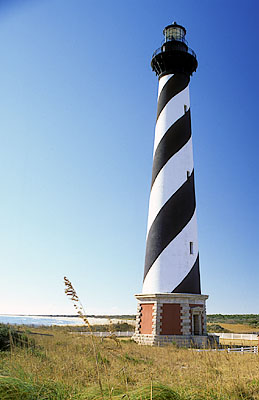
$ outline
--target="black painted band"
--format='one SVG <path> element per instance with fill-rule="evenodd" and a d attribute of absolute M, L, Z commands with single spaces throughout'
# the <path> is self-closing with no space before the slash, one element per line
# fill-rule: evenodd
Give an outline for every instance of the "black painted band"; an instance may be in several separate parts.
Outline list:
<path fill-rule="evenodd" d="M 192 217 L 194 213 L 196 205 L 195 201 L 194 182 L 194 170 L 190 177 L 186 181 L 169 199 L 160 210 L 150 228 L 147 239 L 144 275 L 145 278 L 149 270 L 155 261 L 162 252 L 169 244 L 182 230 L 188 223 Z"/>
<path fill-rule="evenodd" d="M 190 109 L 185 114 L 174 123 L 166 132 L 159 143 L 155 152 L 153 163 L 152 174 L 152 180 L 151 187 L 160 171 L 170 158 L 175 154 L 187 143 L 191 136 L 191 128 Z"/>
<path fill-rule="evenodd" d="M 199 261 L 199 253 L 195 262 L 192 268 L 186 276 L 182 281 L 172 292 L 173 293 L 186 293 L 197 294 L 201 294 L 200 280 Z"/>
<path fill-rule="evenodd" d="M 188 86 L 190 79 L 190 77 L 184 74 L 176 73 L 170 78 L 164 86 L 160 94 L 158 99 L 157 110 L 157 119 L 165 106 L 171 99 L 172 98 L 183 90 Z"/>

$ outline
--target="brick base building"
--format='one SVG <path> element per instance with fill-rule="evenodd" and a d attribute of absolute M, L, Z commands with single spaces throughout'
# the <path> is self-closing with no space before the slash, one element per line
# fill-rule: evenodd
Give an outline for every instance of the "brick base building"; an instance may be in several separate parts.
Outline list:
<path fill-rule="evenodd" d="M 138 302 L 136 325 L 136 329 L 133 338 L 138 344 L 160 345 L 168 343 L 175 343 L 180 346 L 187 346 L 194 345 L 199 347 L 208 345 L 208 339 L 206 327 L 206 309 L 205 302 L 208 297 L 207 295 L 187 294 L 162 293 L 160 294 L 142 294 L 136 295 Z"/>

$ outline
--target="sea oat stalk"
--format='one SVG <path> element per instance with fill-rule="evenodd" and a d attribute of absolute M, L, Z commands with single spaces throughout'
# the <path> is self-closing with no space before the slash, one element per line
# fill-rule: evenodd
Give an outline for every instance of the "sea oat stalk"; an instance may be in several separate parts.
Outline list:
<path fill-rule="evenodd" d="M 102 399 L 104 399 L 104 397 L 102 385 L 99 368 L 97 351 L 93 333 L 91 326 L 88 319 L 87 319 L 85 311 L 81 302 L 70 280 L 66 277 L 64 277 L 65 289 L 65 293 L 70 299 L 73 303 L 74 308 L 75 308 L 78 315 L 84 322 L 88 327 L 90 332 L 92 346 L 93 352 L 95 359 L 96 370 L 98 379 L 98 381 L 101 393 Z"/>

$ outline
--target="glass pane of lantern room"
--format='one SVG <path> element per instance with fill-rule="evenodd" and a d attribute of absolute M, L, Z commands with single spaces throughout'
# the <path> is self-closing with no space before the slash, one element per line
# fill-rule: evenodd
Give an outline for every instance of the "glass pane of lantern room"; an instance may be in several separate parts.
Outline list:
<path fill-rule="evenodd" d="M 175 28 L 174 31 L 174 38 L 177 40 L 179 40 L 181 37 L 179 28 Z"/>
<path fill-rule="evenodd" d="M 184 34 L 184 33 L 183 29 L 173 26 L 175 27 L 170 27 L 166 29 L 166 41 L 177 40 L 183 40 Z"/>

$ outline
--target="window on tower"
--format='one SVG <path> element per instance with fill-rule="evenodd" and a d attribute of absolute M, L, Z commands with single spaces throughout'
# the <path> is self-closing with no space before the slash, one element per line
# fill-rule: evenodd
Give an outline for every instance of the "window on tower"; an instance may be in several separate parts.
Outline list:
<path fill-rule="evenodd" d="M 185 103 L 184 108 L 184 113 L 186 113 L 188 109 L 187 105 Z"/>
<path fill-rule="evenodd" d="M 195 253 L 193 251 L 193 242 L 190 242 L 190 254 L 191 254 Z"/>

